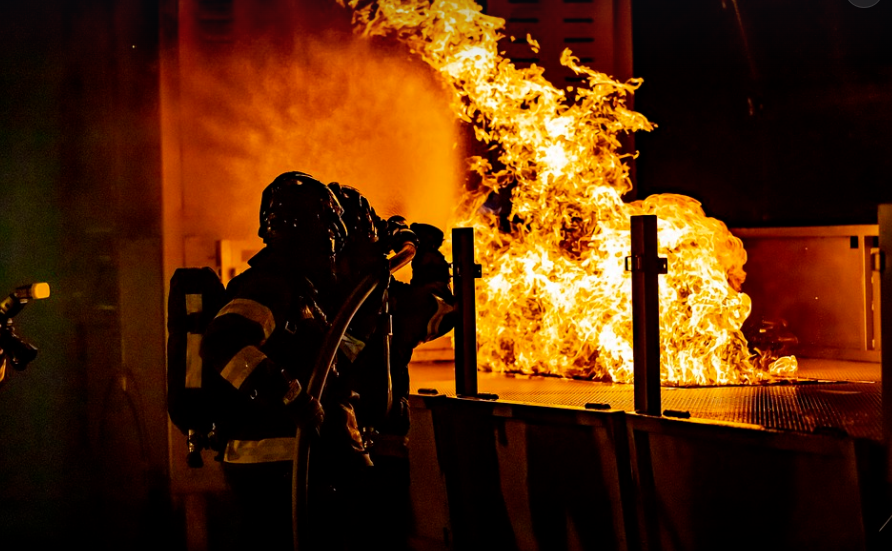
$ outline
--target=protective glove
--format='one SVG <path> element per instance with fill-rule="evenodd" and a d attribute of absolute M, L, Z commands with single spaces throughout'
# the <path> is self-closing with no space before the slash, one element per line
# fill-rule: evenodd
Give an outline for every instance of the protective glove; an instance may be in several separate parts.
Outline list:
<path fill-rule="evenodd" d="M 404 217 L 397 215 L 390 217 L 387 221 L 387 239 L 386 241 L 388 250 L 398 251 L 403 247 L 405 243 L 413 243 L 417 248 L 419 244 L 418 236 L 413 232 Z"/>
<path fill-rule="evenodd" d="M 416 285 L 421 285 L 429 283 L 443 283 L 448 284 L 451 278 L 450 267 L 443 254 L 439 250 L 444 240 L 444 233 L 438 228 L 431 225 L 419 223 L 414 223 L 409 227 L 418 238 L 418 250 L 412 261 L 412 277 L 411 284 Z"/>
<path fill-rule="evenodd" d="M 421 223 L 412 223 L 410 229 L 418 236 L 419 242 L 419 249 L 424 250 L 430 249 L 437 250 L 441 247 L 444 241 L 444 235 L 443 231 L 433 225 Z"/>
<path fill-rule="evenodd" d="M 321 404 L 318 399 L 311 397 L 301 386 L 299 382 L 295 379 L 290 382 L 288 391 L 283 399 L 283 403 L 288 416 L 297 424 L 303 428 L 314 431 L 317 435 L 320 433 L 321 427 L 324 420 L 324 411 Z"/>

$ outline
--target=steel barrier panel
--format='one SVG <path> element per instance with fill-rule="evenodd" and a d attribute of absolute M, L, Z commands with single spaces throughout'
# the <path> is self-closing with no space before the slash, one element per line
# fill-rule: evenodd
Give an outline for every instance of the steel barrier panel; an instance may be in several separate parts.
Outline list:
<path fill-rule="evenodd" d="M 626 417 L 636 501 L 643 549 L 670 551 L 779 549 L 842 550 L 864 550 L 866 545 L 854 439 L 761 430 L 714 423 L 643 416 L 629 413 Z"/>

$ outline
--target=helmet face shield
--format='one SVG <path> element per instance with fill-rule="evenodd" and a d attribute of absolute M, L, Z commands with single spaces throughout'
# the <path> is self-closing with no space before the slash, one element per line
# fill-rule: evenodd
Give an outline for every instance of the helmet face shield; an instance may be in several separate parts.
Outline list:
<path fill-rule="evenodd" d="M 333 256 L 343 248 L 347 238 L 347 228 L 341 217 L 344 210 L 331 190 L 324 184 L 310 175 L 299 172 L 288 172 L 277 177 L 263 192 L 261 200 L 259 236 L 267 243 L 279 240 L 285 240 L 296 243 L 310 251 Z"/>

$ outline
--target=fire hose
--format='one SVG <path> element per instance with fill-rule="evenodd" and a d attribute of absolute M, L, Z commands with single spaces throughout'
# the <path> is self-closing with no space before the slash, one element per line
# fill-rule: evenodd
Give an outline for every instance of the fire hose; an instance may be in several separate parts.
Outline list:
<path fill-rule="evenodd" d="M 379 285 L 385 284 L 390 275 L 409 263 L 416 254 L 416 247 L 414 243 L 406 243 L 395 255 L 389 258 L 389 270 L 385 279 L 378 274 L 371 274 L 362 279 L 349 296 L 335 317 L 322 345 L 311 375 L 306 391 L 312 398 L 319 400 L 325 387 L 326 380 L 341 341 L 354 316 L 366 300 Z M 309 551 L 307 518 L 308 504 L 309 467 L 311 440 L 304 427 L 298 425 L 295 438 L 295 447 L 292 476 L 292 523 L 295 551 Z"/>

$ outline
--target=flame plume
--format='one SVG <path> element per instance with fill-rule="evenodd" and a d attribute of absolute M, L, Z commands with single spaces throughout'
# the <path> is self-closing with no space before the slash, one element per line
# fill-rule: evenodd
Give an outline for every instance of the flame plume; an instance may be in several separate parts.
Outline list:
<path fill-rule="evenodd" d="M 440 73 L 452 96 L 452 109 L 461 120 L 473 125 L 477 139 L 498 152 L 497 165 L 482 157 L 472 157 L 470 164 L 481 183 L 466 194 L 459 208 L 457 225 L 475 228 L 477 257 L 487 272 L 478 287 L 478 359 L 485 370 L 629 382 L 632 377 L 631 282 L 623 263 L 630 250 L 630 215 L 651 214 L 658 216 L 660 255 L 668 258 L 669 272 L 660 282 L 662 384 L 701 385 L 753 383 L 796 374 L 796 359 L 789 356 L 769 364 L 752 355 L 740 328 L 752 309 L 749 297 L 740 291 L 746 254 L 741 243 L 722 222 L 706 216 L 698 201 L 681 195 L 656 195 L 628 204 L 621 198 L 632 186 L 621 152 L 619 134 L 654 128 L 644 116 L 625 107 L 625 99 L 642 84 L 639 78 L 622 83 L 579 64 L 567 49 L 560 62 L 585 78 L 588 85 L 577 87 L 571 102 L 567 96 L 573 89 L 559 90 L 544 78 L 542 67 L 518 68 L 498 54 L 497 44 L 505 20 L 483 14 L 480 6 L 469 0 L 382 0 L 361 6 L 352 0 L 354 25 L 366 36 L 395 36 Z M 496 194 L 510 193 L 511 219 L 501 215 L 490 200 Z M 539 45 L 529 36 L 527 40 L 535 52 Z"/>

